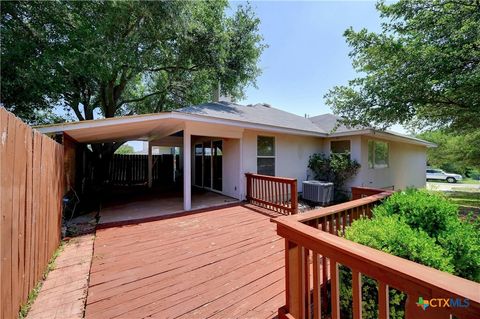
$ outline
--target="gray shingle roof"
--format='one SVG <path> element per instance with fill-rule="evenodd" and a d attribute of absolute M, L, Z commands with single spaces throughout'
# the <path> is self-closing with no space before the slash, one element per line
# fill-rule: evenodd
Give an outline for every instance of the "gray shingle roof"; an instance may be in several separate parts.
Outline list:
<path fill-rule="evenodd" d="M 358 127 L 352 128 L 339 123 L 342 117 L 333 114 L 327 113 L 329 114 L 324 114 L 308 118 L 316 125 L 316 126 L 330 134 L 331 133 L 339 133 L 355 131 L 359 130 L 368 129 L 366 128 Z"/>
<path fill-rule="evenodd" d="M 310 119 L 277 109 L 265 104 L 258 104 L 246 106 L 228 102 L 215 102 L 213 103 L 207 103 L 199 105 L 185 107 L 175 111 L 184 113 L 200 115 L 223 119 L 241 121 L 251 123 L 274 126 L 279 127 L 300 130 L 321 133 L 328 133 L 310 121 Z"/>

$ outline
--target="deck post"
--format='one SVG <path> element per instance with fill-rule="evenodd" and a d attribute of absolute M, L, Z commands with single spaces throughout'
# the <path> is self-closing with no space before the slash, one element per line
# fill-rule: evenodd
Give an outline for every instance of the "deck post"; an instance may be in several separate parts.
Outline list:
<path fill-rule="evenodd" d="M 152 188 L 153 180 L 153 173 L 152 175 L 153 165 L 152 148 L 151 143 L 152 142 L 148 141 L 148 188 Z"/>
<path fill-rule="evenodd" d="M 191 135 L 188 129 L 186 127 L 183 132 L 183 179 L 184 177 L 183 186 L 183 190 L 184 188 L 183 194 L 184 210 L 186 211 L 191 210 Z"/>

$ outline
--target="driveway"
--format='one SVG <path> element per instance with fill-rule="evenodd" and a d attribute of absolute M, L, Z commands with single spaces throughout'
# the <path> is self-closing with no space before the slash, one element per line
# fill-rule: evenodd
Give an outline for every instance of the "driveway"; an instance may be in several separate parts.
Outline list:
<path fill-rule="evenodd" d="M 450 183 L 428 182 L 426 184 L 426 188 L 430 190 L 441 191 L 449 192 L 450 191 L 472 192 L 480 192 L 480 184 L 472 184 Z"/>

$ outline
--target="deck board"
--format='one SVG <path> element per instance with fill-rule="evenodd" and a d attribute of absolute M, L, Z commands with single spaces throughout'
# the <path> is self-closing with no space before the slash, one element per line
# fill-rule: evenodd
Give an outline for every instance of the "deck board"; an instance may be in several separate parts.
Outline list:
<path fill-rule="evenodd" d="M 278 308 L 284 305 L 284 241 L 276 235 L 274 224 L 268 220 L 275 215 L 265 214 L 247 205 L 238 205 L 232 207 L 217 209 L 196 214 L 126 226 L 101 229 L 97 231 L 92 263 L 85 318 L 271 318 L 276 316 Z"/>

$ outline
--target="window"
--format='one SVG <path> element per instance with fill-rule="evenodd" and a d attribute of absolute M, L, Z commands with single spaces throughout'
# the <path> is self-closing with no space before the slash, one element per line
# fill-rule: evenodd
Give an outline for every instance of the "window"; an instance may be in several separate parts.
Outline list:
<path fill-rule="evenodd" d="M 338 154 L 350 154 L 350 141 L 348 140 L 340 140 L 338 141 L 331 141 L 330 144 L 330 149 L 331 153 Z"/>
<path fill-rule="evenodd" d="M 257 136 L 257 173 L 259 174 L 266 175 L 275 176 L 275 137 Z"/>
<path fill-rule="evenodd" d="M 368 164 L 369 168 L 375 168 L 373 169 L 381 168 L 385 168 L 389 167 L 389 146 L 387 142 L 368 140 Z"/>

